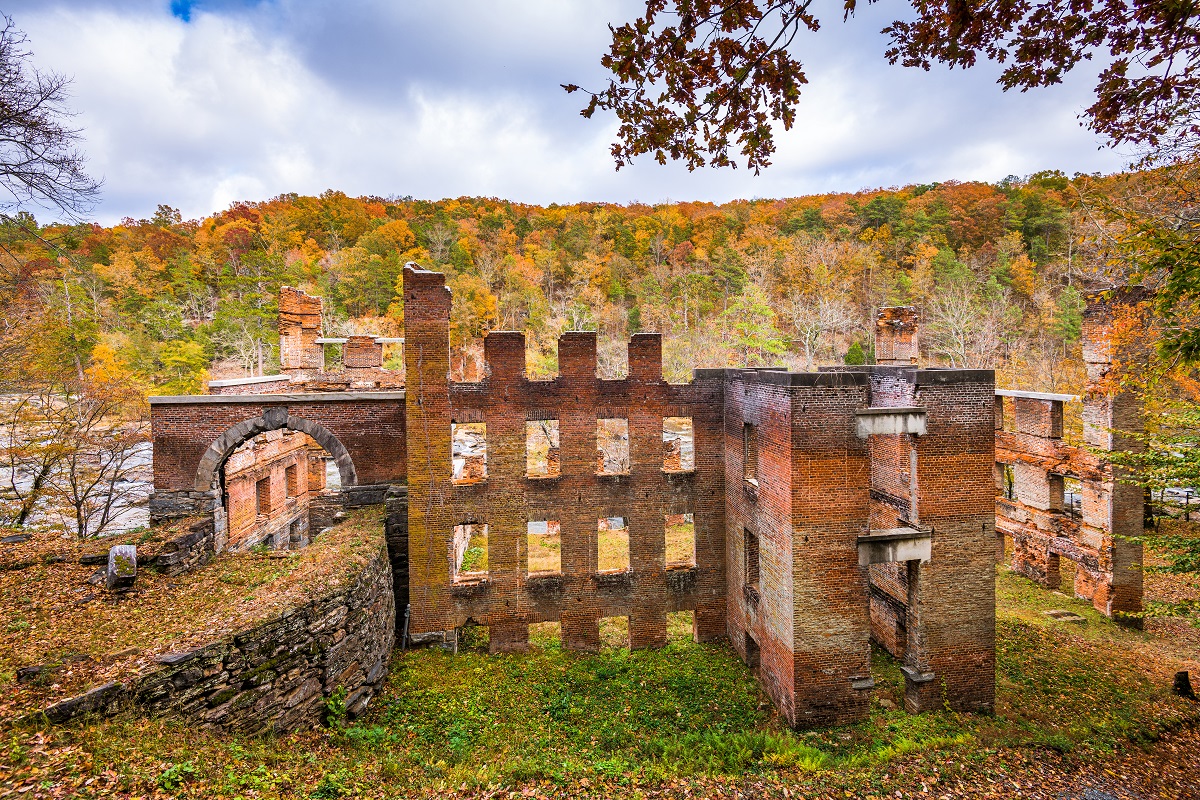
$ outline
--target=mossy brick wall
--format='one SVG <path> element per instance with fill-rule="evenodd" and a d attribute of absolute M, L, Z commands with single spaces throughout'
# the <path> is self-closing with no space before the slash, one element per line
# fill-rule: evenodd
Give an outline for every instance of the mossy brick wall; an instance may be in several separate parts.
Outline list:
<path fill-rule="evenodd" d="M 405 268 L 407 409 L 409 438 L 409 582 L 412 607 L 411 633 L 422 634 L 448 630 L 472 621 L 488 626 L 492 651 L 525 649 L 531 622 L 560 621 L 565 647 L 586 650 L 599 647 L 599 619 L 612 616 L 628 616 L 632 647 L 660 646 L 666 642 L 666 613 L 693 609 L 697 639 L 715 639 L 725 634 L 724 514 L 721 437 L 721 379 L 698 375 L 693 384 L 669 386 L 661 376 L 661 338 L 656 335 L 636 335 L 630 343 L 628 379 L 603 381 L 596 376 L 596 334 L 567 332 L 559 340 L 559 377 L 550 381 L 527 380 L 524 335 L 495 331 L 485 338 L 486 380 L 476 384 L 447 382 L 450 297 L 441 274 Z M 450 450 L 451 424 L 485 422 L 487 479 L 466 485 L 452 484 Z M 465 523 L 488 525 L 488 577 L 455 583 L 452 570 L 452 530 Z M 526 421 L 559 420 L 560 474 L 554 478 L 526 476 Z M 612 476 L 596 474 L 597 419 L 628 419 L 631 468 L 627 474 Z M 557 520 L 561 531 L 561 573 L 552 576 L 528 575 L 527 526 L 529 521 Z M 695 432 L 696 470 L 687 474 L 663 469 L 663 417 L 692 417 Z M 598 519 L 624 516 L 629 534 L 630 569 L 622 574 L 599 574 L 597 567 Z M 666 515 L 695 514 L 696 567 L 665 569 Z"/>
<path fill-rule="evenodd" d="M 288 731 L 320 723 L 329 699 L 337 691 L 349 715 L 360 714 L 383 685 L 395 635 L 395 614 L 390 563 L 383 542 L 347 589 L 331 593 L 232 636 L 192 651 L 159 656 L 157 668 L 126 683 L 107 684 L 48 708 L 44 713 L 52 722 L 63 722 L 81 713 L 111 713 L 130 706 L 153 715 L 173 715 L 204 725 L 237 732 Z"/>

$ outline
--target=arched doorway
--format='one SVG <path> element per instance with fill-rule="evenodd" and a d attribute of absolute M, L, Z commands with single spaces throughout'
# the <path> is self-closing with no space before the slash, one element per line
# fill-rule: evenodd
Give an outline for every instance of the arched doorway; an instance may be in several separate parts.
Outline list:
<path fill-rule="evenodd" d="M 204 454 L 196 476 L 196 488 L 203 486 L 218 498 L 216 525 L 222 549 L 243 550 L 262 545 L 272 549 L 295 549 L 304 546 L 332 521 L 341 504 L 340 490 L 356 484 L 355 466 L 343 444 L 323 426 L 288 414 L 284 408 L 267 409 L 262 416 L 235 425 L 217 438 Z"/>

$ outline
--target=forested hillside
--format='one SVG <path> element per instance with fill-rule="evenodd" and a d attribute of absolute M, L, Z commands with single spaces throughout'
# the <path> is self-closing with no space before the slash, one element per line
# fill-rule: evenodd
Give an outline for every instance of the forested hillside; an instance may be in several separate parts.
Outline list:
<path fill-rule="evenodd" d="M 269 373 L 277 366 L 276 301 L 280 285 L 295 285 L 326 298 L 326 335 L 365 332 L 402 336 L 404 307 L 396 285 L 407 260 L 447 272 L 455 298 L 452 334 L 458 377 L 473 379 L 480 375 L 481 337 L 489 329 L 526 329 L 530 369 L 541 376 L 554 373 L 556 335 L 571 328 L 600 332 L 602 372 L 623 372 L 623 339 L 637 330 L 664 332 L 668 378 L 685 381 L 693 366 L 783 363 L 802 369 L 819 363 L 871 361 L 871 319 L 880 305 L 913 304 L 923 313 L 925 358 L 931 363 L 998 369 L 998 384 L 1047 390 L 1080 390 L 1082 375 L 1077 355 L 1083 291 L 1111 283 L 1101 228 L 1084 198 L 1104 189 L 1105 180 L 1041 173 L 996 184 L 952 183 L 775 200 L 623 206 L 587 203 L 540 207 L 482 198 L 430 201 L 350 197 L 332 190 L 318 197 L 287 195 L 262 203 L 241 203 L 201 221 L 186 221 L 166 205 L 148 220 L 125 219 L 119 226 L 44 226 L 27 215 L 0 227 L 3 263 L 13 279 L 3 282 L 3 377 L 13 387 L 55 376 L 131 376 L 152 394 L 201 392 L 205 378 Z"/>

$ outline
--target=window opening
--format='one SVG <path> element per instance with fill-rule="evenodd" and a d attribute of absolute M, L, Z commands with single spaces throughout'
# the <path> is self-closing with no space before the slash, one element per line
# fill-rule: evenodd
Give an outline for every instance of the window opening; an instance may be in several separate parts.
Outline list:
<path fill-rule="evenodd" d="M 488 558 L 488 528 L 487 524 L 464 523 L 456 526 L 453 531 L 453 580 L 475 579 L 487 576 L 489 571 Z"/>
<path fill-rule="evenodd" d="M 1052 474 L 1047 475 L 1049 494 L 1049 499 L 1048 501 L 1049 509 L 1053 511 L 1064 511 L 1065 489 L 1065 485 L 1064 476 Z"/>
<path fill-rule="evenodd" d="M 694 471 L 695 467 L 694 438 L 693 419 L 689 417 L 666 417 L 663 421 L 663 441 L 664 457 L 663 470 L 668 471 Z"/>
<path fill-rule="evenodd" d="M 602 648 L 629 648 L 629 618 L 625 616 L 616 616 L 612 617 L 601 617 L 598 622 L 600 644 Z"/>
<path fill-rule="evenodd" d="M 451 457 L 452 461 L 452 484 L 473 484 L 487 479 L 486 446 L 486 424 L 481 422 L 474 423 L 452 423 Z"/>
<path fill-rule="evenodd" d="M 551 622 L 533 623 L 529 627 L 529 641 L 531 646 L 543 649 L 562 649 L 561 623 L 556 621 Z"/>
<path fill-rule="evenodd" d="M 597 419 L 597 449 L 596 472 L 601 475 L 613 475 L 628 474 L 630 467 L 630 459 L 628 419 Z"/>
<path fill-rule="evenodd" d="M 760 649 L 758 644 L 749 632 L 745 632 L 745 639 L 746 664 L 749 669 L 756 670 L 760 667 Z"/>
<path fill-rule="evenodd" d="M 1003 470 L 1003 495 L 1005 499 L 1012 500 L 1017 500 L 1015 485 L 1015 473 L 1012 465 L 1005 464 Z"/>
<path fill-rule="evenodd" d="M 543 477 L 555 477 L 561 475 L 559 421 L 555 419 L 526 421 L 526 468 L 527 476 L 532 478 Z"/>
<path fill-rule="evenodd" d="M 758 458 L 757 445 L 757 427 L 750 423 L 743 423 L 743 453 L 744 475 L 745 481 L 757 485 L 757 462 Z"/>
<path fill-rule="evenodd" d="M 256 481 L 256 513 L 259 515 L 269 515 L 271 512 L 271 483 L 269 476 Z"/>
<path fill-rule="evenodd" d="M 667 613 L 667 635 L 668 641 L 682 641 L 694 639 L 695 624 L 693 611 L 687 611 L 671 612 Z"/>
<path fill-rule="evenodd" d="M 1063 481 L 1063 511 L 1073 517 L 1080 517 L 1082 506 L 1082 485 L 1080 479 L 1064 476 Z"/>
<path fill-rule="evenodd" d="M 675 566 L 696 566 L 696 543 L 694 517 L 690 512 L 686 514 L 670 515 L 666 516 L 666 563 L 668 567 Z"/>
<path fill-rule="evenodd" d="M 745 578 L 745 584 L 755 589 L 759 588 L 760 574 L 760 549 L 758 536 L 746 527 L 744 534 Z"/>
<path fill-rule="evenodd" d="M 300 494 L 299 487 L 299 478 L 298 469 L 296 464 L 292 464 L 285 468 L 285 477 L 288 497 L 296 497 Z"/>
<path fill-rule="evenodd" d="M 628 571 L 630 566 L 629 534 L 625 518 L 619 517 L 598 519 L 597 550 L 597 572 L 613 572 Z"/>
<path fill-rule="evenodd" d="M 561 531 L 559 521 L 529 521 L 527 528 L 527 571 L 530 575 L 542 573 L 561 573 Z"/>

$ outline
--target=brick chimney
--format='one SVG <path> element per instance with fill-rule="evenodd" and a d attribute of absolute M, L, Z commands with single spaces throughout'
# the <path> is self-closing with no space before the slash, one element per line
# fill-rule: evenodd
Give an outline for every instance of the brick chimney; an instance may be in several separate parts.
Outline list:
<path fill-rule="evenodd" d="M 915 307 L 887 307 L 879 309 L 876 320 L 875 337 L 875 360 L 878 365 L 915 365 L 918 360 L 918 315 Z"/>

